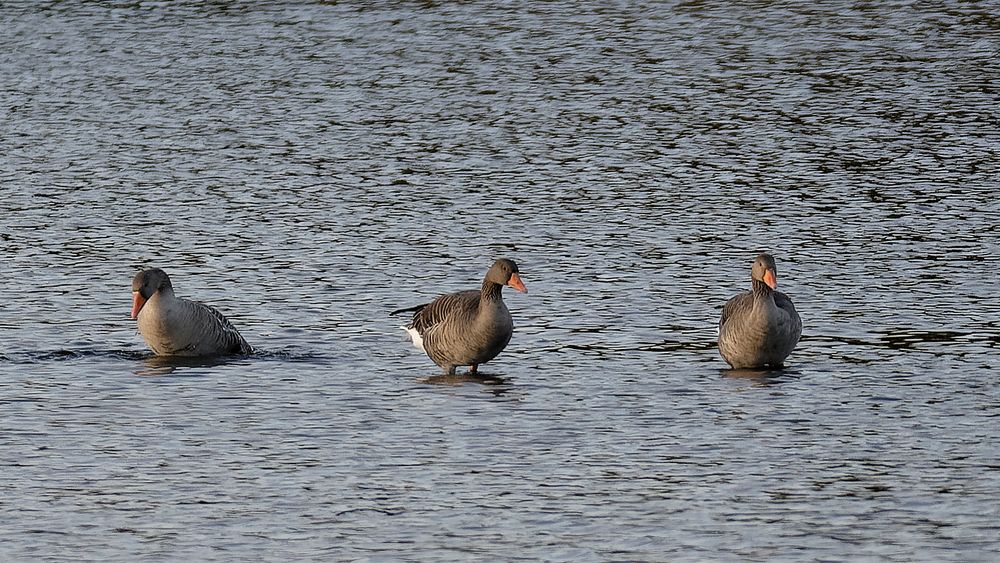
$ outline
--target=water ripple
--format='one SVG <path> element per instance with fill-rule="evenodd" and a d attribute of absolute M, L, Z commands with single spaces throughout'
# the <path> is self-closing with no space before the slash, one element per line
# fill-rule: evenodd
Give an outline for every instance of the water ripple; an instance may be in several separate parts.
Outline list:
<path fill-rule="evenodd" d="M 997 353 L 1000 331 L 994 284 L 998 225 L 997 17 L 983 4 L 734 5 L 693 1 L 652 5 L 439 3 L 368 5 L 264 2 L 0 4 L 2 92 L 0 275 L 0 463 L 8 468 L 0 514 L 3 559 L 28 560 L 83 553 L 92 559 L 745 560 L 997 560 Z M 505 296 L 517 325 L 510 346 L 477 377 L 447 377 L 407 343 L 388 312 L 452 290 L 476 288 L 488 263 L 497 256 L 516 258 L 531 294 Z M 178 294 L 218 306 L 259 352 L 248 357 L 183 361 L 152 358 L 128 317 L 131 275 L 153 265 L 168 269 Z M 804 320 L 804 337 L 783 371 L 730 371 L 716 353 L 715 328 L 724 301 L 748 287 L 750 260 L 761 248 L 776 254 L 782 290 L 792 296 Z"/>

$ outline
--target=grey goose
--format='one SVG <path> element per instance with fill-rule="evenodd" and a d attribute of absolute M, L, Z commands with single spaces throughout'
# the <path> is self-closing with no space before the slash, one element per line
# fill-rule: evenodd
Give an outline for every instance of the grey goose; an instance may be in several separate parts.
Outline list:
<path fill-rule="evenodd" d="M 509 259 L 498 259 L 488 271 L 479 290 L 469 290 L 441 295 L 429 303 L 398 310 L 390 314 L 413 312 L 412 320 L 403 329 L 407 331 L 415 347 L 426 353 L 429 358 L 449 375 L 454 375 L 457 366 L 469 366 L 469 374 L 476 374 L 479 365 L 492 360 L 507 346 L 513 332 L 513 320 L 501 296 L 502 288 L 507 285 L 522 293 L 528 292 L 520 278 L 517 265 Z"/>
<path fill-rule="evenodd" d="M 216 309 L 204 304 L 183 299 L 175 296 L 170 279 L 162 269 L 154 268 L 144 270 L 135 275 L 132 282 L 133 302 L 131 318 L 137 319 L 139 332 L 155 354 L 163 356 L 214 356 L 232 354 L 250 354 L 253 350 L 231 323 Z"/>
<path fill-rule="evenodd" d="M 789 297 L 777 289 L 777 271 L 774 259 L 770 254 L 760 252 L 751 269 L 751 290 L 743 292 L 730 299 L 723 308 L 719 326 L 718 346 L 721 355 L 731 367 L 739 369 L 748 368 L 781 367 L 800 339 L 802 327 L 801 319 Z"/>

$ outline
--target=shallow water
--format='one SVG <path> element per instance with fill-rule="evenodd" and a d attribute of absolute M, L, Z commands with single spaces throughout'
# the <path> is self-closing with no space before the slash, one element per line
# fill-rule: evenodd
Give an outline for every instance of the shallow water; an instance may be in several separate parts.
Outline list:
<path fill-rule="evenodd" d="M 2 5 L 0 159 L 2 274 L 0 278 L 0 463 L 6 468 L 0 501 L 0 557 L 17 560 L 84 556 L 89 559 L 658 560 L 987 560 L 1000 558 L 997 356 L 1000 312 L 995 288 L 998 241 L 1000 22 L 984 3 L 834 5 L 830 7 L 688 2 L 652 6 L 425 4 L 364 5 L 240 3 Z M 389 311 L 478 284 L 493 257 L 516 259 L 530 293 L 504 293 L 518 328 L 506 352 L 482 368 L 489 378 L 446 378 L 404 339 Z M 178 294 L 214 304 L 260 352 L 252 357 L 178 363 L 150 358 L 129 317 L 131 275 L 153 264 L 168 270 Z M 715 323 L 724 300 L 747 286 L 750 263 L 759 248 L 777 256 L 780 284 L 804 317 L 804 337 L 782 372 L 729 372 L 715 350 Z"/>

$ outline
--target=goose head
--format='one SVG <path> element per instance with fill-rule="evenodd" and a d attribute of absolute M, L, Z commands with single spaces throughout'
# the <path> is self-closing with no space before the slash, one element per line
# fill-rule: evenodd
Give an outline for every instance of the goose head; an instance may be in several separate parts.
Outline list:
<path fill-rule="evenodd" d="M 760 253 L 753 264 L 751 272 L 751 279 L 763 282 L 772 289 L 776 289 L 777 285 L 777 275 L 775 262 L 773 256 L 767 253 Z"/>
<path fill-rule="evenodd" d="M 132 282 L 133 306 L 131 313 L 131 318 L 136 319 L 140 311 L 147 301 L 156 293 L 165 289 L 172 289 L 171 281 L 164 271 L 158 268 L 153 268 L 144 270 L 135 275 Z"/>
<path fill-rule="evenodd" d="M 522 293 L 527 293 L 527 289 L 519 277 L 519 273 L 517 265 L 511 260 L 503 258 L 495 261 L 486 276 L 486 280 L 498 284 L 508 286 Z"/>

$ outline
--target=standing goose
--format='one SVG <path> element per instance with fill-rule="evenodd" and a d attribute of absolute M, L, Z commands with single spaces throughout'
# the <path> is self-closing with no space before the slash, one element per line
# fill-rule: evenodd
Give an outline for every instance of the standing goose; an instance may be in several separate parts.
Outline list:
<path fill-rule="evenodd" d="M 744 368 L 780 367 L 799 341 L 802 327 L 801 320 L 791 300 L 784 294 L 776 290 L 777 280 L 775 261 L 770 254 L 760 253 L 753 264 L 751 272 L 751 291 L 743 292 L 729 300 L 723 308 L 719 326 L 718 346 L 721 355 L 730 366 L 737 369 Z"/>
<path fill-rule="evenodd" d="M 502 286 L 507 285 L 523 293 L 528 293 L 519 276 L 517 264 L 508 259 L 498 259 L 484 277 L 480 291 L 470 290 L 442 295 L 428 304 L 393 311 L 391 314 L 413 311 L 412 321 L 403 327 L 409 335 L 415 347 L 423 351 L 449 375 L 454 375 L 457 366 L 470 365 L 470 374 L 475 374 L 479 365 L 496 357 L 508 345 L 513 329 L 512 317 L 501 297 Z"/>
<path fill-rule="evenodd" d="M 138 273 L 133 279 L 132 285 L 133 297 L 132 319 L 137 319 L 139 332 L 155 354 L 166 356 L 208 356 L 232 354 L 249 354 L 253 351 L 236 329 L 220 312 L 210 306 L 176 297 L 169 278 L 162 269 L 152 268 Z"/>

